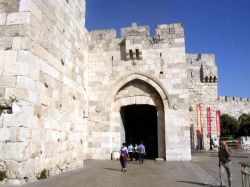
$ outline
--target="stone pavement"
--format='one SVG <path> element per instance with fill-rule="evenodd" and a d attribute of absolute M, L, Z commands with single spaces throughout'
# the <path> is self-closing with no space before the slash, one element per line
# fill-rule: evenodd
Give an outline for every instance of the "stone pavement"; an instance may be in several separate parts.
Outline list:
<path fill-rule="evenodd" d="M 199 153 L 193 156 L 192 162 L 169 162 L 149 160 L 145 160 L 145 164 L 140 165 L 136 162 L 129 162 L 127 172 L 121 172 L 121 169 L 119 161 L 101 160 L 86 160 L 84 168 L 80 169 L 36 182 L 24 185 L 21 187 L 108 187 L 137 186 L 150 187 L 154 186 L 165 187 L 190 187 L 203 186 L 218 187 L 218 173 L 219 173 L 217 153 L 211 152 L 204 153 Z M 241 161 L 249 161 L 249 153 L 244 153 L 234 152 L 232 159 L 233 186 L 237 187 L 241 187 L 240 166 L 238 163 Z"/>

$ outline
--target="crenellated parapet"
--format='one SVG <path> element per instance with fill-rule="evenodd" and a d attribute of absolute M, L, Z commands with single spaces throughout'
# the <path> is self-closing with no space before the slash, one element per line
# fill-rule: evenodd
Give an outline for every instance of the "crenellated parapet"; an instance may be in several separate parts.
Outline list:
<path fill-rule="evenodd" d="M 166 40 L 173 39 L 184 38 L 184 25 L 181 23 L 178 23 L 174 24 L 169 24 L 157 25 L 156 28 L 156 38 L 159 39 L 168 39 Z"/>
<path fill-rule="evenodd" d="M 217 107 L 221 112 L 221 114 L 228 114 L 236 118 L 237 118 L 244 113 L 248 114 L 249 112 L 250 114 L 250 98 L 233 97 L 225 96 L 219 96 L 217 100 Z"/>
<path fill-rule="evenodd" d="M 201 82 L 204 83 L 213 83 L 217 82 L 218 78 L 218 72 L 217 67 L 215 61 L 215 55 L 213 54 L 187 54 L 186 56 L 187 62 L 189 65 L 190 69 L 191 77 L 199 77 Z"/>
<path fill-rule="evenodd" d="M 237 102 L 250 103 L 250 98 L 235 97 L 229 96 L 219 96 L 218 99 L 218 101 L 223 102 Z"/>
<path fill-rule="evenodd" d="M 116 32 L 114 29 L 104 30 L 98 30 L 89 32 L 89 49 L 94 51 L 103 50 L 105 51 L 110 50 L 119 49 L 120 51 L 121 60 L 126 61 L 133 60 L 131 61 L 138 60 L 143 60 L 143 50 L 154 48 L 154 49 L 158 49 L 175 48 L 175 49 L 182 48 L 183 52 L 185 47 L 184 32 L 184 28 L 182 23 L 170 24 L 157 25 L 155 31 L 155 36 L 151 37 L 150 32 L 149 26 L 139 26 L 138 27 L 136 23 L 132 23 L 132 26 L 130 27 L 121 28 L 121 37 L 116 39 Z"/>
<path fill-rule="evenodd" d="M 116 38 L 116 31 L 113 29 L 106 29 L 104 30 L 98 30 L 92 31 L 89 33 L 90 37 L 90 41 L 102 41 L 114 39 Z"/>

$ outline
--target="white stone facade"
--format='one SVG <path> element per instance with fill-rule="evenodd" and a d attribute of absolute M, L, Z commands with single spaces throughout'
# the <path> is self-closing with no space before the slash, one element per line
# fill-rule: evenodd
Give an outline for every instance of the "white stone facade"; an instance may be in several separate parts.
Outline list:
<path fill-rule="evenodd" d="M 211 107 L 212 135 L 216 135 L 215 111 L 219 109 L 223 112 L 238 116 L 243 112 L 250 112 L 249 99 L 231 99 L 218 97 L 217 90 L 218 73 L 214 54 L 187 54 L 185 48 L 184 28 L 182 24 L 157 25 L 155 37 L 149 36 L 149 26 L 138 26 L 134 24 L 130 27 L 121 29 L 121 37 L 117 39 L 115 30 L 102 30 L 87 32 L 85 25 L 85 0 L 43 0 L 1 0 L 0 5 L 0 170 L 6 171 L 8 178 L 7 183 L 17 184 L 36 179 L 40 172 L 45 169 L 52 175 L 83 166 L 85 159 L 110 159 L 111 153 L 118 150 L 122 142 L 126 141 L 126 132 L 121 114 L 121 107 L 140 105 L 155 107 L 157 115 L 157 157 L 164 158 L 169 161 L 176 160 L 191 160 L 191 150 L 197 141 L 196 131 L 197 127 L 197 119 L 196 104 L 202 104 L 203 148 L 208 150 L 210 141 L 206 134 L 206 108 Z"/>

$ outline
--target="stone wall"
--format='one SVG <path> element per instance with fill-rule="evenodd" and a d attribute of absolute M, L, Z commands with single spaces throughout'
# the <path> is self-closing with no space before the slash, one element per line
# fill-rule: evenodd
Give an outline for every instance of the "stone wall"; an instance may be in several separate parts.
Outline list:
<path fill-rule="evenodd" d="M 210 139 L 207 135 L 207 108 L 210 107 L 211 111 L 211 135 L 216 137 L 216 110 L 218 110 L 217 105 L 217 99 L 218 95 L 217 90 L 217 82 L 218 76 L 217 67 L 215 63 L 215 56 L 212 54 L 187 54 L 187 62 L 189 65 L 188 75 L 189 91 L 190 94 L 189 99 L 190 105 L 191 127 L 192 131 L 191 135 L 192 139 L 191 145 L 193 149 L 198 143 L 197 136 L 197 105 L 201 103 L 201 124 L 203 132 L 203 136 L 201 137 L 202 141 L 200 147 L 208 150 L 210 149 Z"/>
<path fill-rule="evenodd" d="M 225 96 L 222 96 L 218 97 L 218 107 L 220 110 L 222 115 L 223 114 L 228 114 L 236 118 L 237 119 L 241 114 L 246 113 L 246 114 L 250 113 L 250 98 L 231 97 L 229 97 Z"/>
<path fill-rule="evenodd" d="M 0 169 L 5 170 L 8 177 L 8 183 L 21 183 L 28 180 L 34 180 L 44 168 L 51 175 L 82 166 L 85 158 L 87 145 L 86 140 L 87 130 L 86 117 L 88 112 L 87 103 L 87 41 L 85 25 L 85 0 L 78 1 L 76 0 L 67 1 L 37 0 L 1 0 L 0 5 L 0 123 Z"/>
<path fill-rule="evenodd" d="M 89 45 L 89 119 L 90 123 L 88 124 L 89 134 L 88 138 L 89 144 L 88 158 L 109 158 L 112 151 L 117 151 L 121 145 L 120 136 L 120 124 L 119 107 L 130 104 L 136 104 L 136 100 L 131 101 L 128 96 L 121 104 L 115 101 L 116 95 L 124 85 L 134 80 L 141 80 L 153 88 L 159 87 L 157 91 L 162 96 L 161 99 L 164 104 L 163 116 L 165 126 L 163 134 L 165 135 L 166 148 L 164 156 L 168 160 L 188 160 L 191 158 L 190 151 L 190 134 L 189 129 L 190 119 L 188 114 L 189 100 L 189 92 L 187 80 L 187 67 L 185 50 L 184 31 L 182 24 L 158 25 L 156 31 L 157 35 L 154 37 L 149 37 L 149 28 L 146 26 L 138 26 L 134 23 L 132 27 L 122 28 L 122 38 L 116 38 L 116 34 L 114 30 L 99 30 L 90 32 Z M 143 99 L 138 103 L 147 104 L 147 99 Z M 135 93 L 131 93 L 131 98 L 136 98 Z"/>

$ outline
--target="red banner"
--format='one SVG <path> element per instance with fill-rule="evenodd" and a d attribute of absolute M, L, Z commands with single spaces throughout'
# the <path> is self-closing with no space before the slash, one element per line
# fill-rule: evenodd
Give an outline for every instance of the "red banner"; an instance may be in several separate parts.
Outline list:
<path fill-rule="evenodd" d="M 201 120 L 201 106 L 199 103 L 197 106 L 197 133 L 198 135 L 202 135 Z"/>
<path fill-rule="evenodd" d="M 220 122 L 220 112 L 218 109 L 216 112 L 216 122 L 217 134 L 218 138 L 219 137 L 221 133 Z"/>
<path fill-rule="evenodd" d="M 209 106 L 207 109 L 207 135 L 210 136 L 211 134 L 211 110 Z"/>

